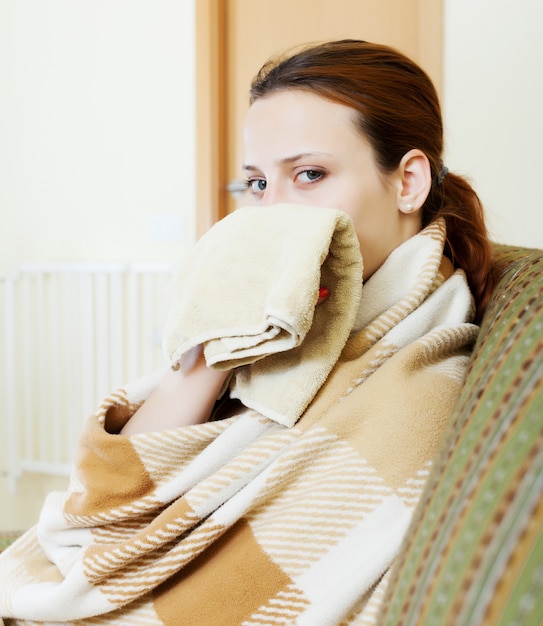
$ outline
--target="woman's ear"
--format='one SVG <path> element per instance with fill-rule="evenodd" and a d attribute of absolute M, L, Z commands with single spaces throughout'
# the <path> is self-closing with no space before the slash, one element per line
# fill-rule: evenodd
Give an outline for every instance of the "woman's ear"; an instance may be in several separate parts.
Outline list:
<path fill-rule="evenodd" d="M 399 189 L 398 206 L 399 210 L 403 213 L 410 214 L 414 214 L 421 208 L 429 194 L 432 184 L 430 163 L 426 155 L 420 149 L 412 149 L 403 156 L 399 166 L 399 171 L 401 182 Z"/>

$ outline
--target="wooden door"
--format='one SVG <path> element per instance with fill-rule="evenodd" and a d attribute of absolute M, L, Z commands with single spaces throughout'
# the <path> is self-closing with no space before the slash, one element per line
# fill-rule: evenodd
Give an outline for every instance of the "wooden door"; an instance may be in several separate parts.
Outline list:
<path fill-rule="evenodd" d="M 227 183 L 241 176 L 240 167 L 242 160 L 241 128 L 248 105 L 248 89 L 253 76 L 269 57 L 305 43 L 344 38 L 357 38 L 391 45 L 401 50 L 424 67 L 440 91 L 442 68 L 442 0 L 196 0 L 197 50 L 197 220 L 199 236 L 239 204 L 227 191 Z"/>

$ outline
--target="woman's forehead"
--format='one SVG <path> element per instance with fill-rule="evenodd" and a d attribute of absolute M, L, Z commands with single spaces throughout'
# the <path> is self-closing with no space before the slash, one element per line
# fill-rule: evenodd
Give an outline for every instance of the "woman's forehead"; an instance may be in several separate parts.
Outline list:
<path fill-rule="evenodd" d="M 359 145 L 366 142 L 357 130 L 355 122 L 356 112 L 351 108 L 315 94 L 299 90 L 285 90 L 268 95 L 255 101 L 248 111 L 245 122 L 243 135 L 246 151 L 270 151 L 275 147 L 279 147 L 286 152 L 283 157 L 292 156 L 302 153 L 316 152 L 333 153 L 342 148 L 349 148 L 351 144 Z"/>

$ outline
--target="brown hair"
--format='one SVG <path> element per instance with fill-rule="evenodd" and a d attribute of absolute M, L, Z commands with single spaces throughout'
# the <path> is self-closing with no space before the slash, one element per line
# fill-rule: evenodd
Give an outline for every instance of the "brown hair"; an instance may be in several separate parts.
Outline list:
<path fill-rule="evenodd" d="M 443 125 L 438 95 L 429 77 L 419 66 L 401 53 L 389 47 L 357 40 L 342 40 L 315 45 L 278 60 L 272 60 L 263 66 L 253 81 L 250 90 L 250 102 L 271 93 L 287 89 L 297 89 L 311 91 L 331 100 L 351 107 L 358 112 L 358 129 L 370 142 L 374 150 L 378 166 L 385 174 L 394 171 L 405 154 L 415 147 L 425 153 L 430 163 L 432 178 L 431 190 L 422 208 L 422 227 L 439 217 L 444 217 L 447 225 L 447 242 L 445 252 L 457 267 L 461 267 L 465 272 L 477 304 L 477 319 L 481 318 L 495 284 L 495 275 L 492 267 L 491 246 L 485 224 L 482 203 L 466 179 L 444 170 L 442 161 L 443 143 Z"/>

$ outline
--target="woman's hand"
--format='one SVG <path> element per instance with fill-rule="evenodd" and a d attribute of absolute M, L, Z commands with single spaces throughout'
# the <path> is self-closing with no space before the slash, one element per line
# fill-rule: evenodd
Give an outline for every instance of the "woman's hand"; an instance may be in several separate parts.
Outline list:
<path fill-rule="evenodd" d="M 231 371 L 223 371 L 207 368 L 202 350 L 192 367 L 185 372 L 182 368 L 176 371 L 169 370 L 142 405 L 121 429 L 119 434 L 128 435 L 207 422 L 219 393 Z M 317 305 L 323 302 L 329 297 L 329 290 L 325 287 L 320 287 Z"/>
<path fill-rule="evenodd" d="M 189 425 L 203 423 L 208 420 L 218 395 L 230 372 L 211 369 L 207 366 L 202 352 L 192 368 L 188 371 L 179 370 L 175 371 L 169 370 L 140 408 L 133 415 L 121 430 L 119 434 L 128 435 Z"/>

